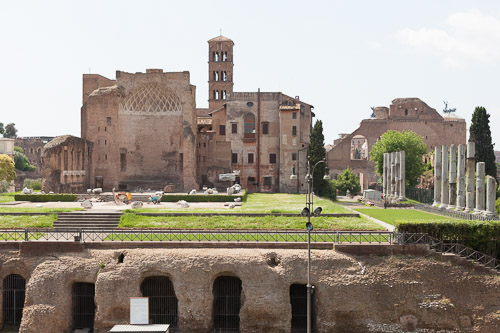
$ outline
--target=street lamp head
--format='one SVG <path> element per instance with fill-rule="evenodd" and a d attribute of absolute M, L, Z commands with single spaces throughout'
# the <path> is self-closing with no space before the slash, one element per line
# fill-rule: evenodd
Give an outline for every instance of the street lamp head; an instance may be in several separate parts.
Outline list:
<path fill-rule="evenodd" d="M 326 166 L 325 171 L 325 175 L 323 177 L 324 180 L 330 180 L 329 171 L 329 170 Z"/>
<path fill-rule="evenodd" d="M 318 207 L 314 209 L 314 214 L 315 216 L 319 216 L 320 215 L 322 211 L 322 207 Z"/>
<path fill-rule="evenodd" d="M 309 208 L 305 207 L 301 212 L 301 216 L 309 216 Z"/>
<path fill-rule="evenodd" d="M 306 228 L 308 231 L 312 231 L 313 229 L 313 224 L 311 222 L 307 222 L 306 224 Z"/>
<path fill-rule="evenodd" d="M 306 182 L 310 182 L 312 179 L 312 177 L 310 173 L 307 173 L 305 177 Z"/>

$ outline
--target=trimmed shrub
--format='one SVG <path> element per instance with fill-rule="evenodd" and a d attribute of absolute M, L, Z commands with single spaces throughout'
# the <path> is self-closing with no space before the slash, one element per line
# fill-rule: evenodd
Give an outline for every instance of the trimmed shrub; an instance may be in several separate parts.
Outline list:
<path fill-rule="evenodd" d="M 243 195 L 212 195 L 189 195 L 185 194 L 181 195 L 164 195 L 161 200 L 163 202 L 177 202 L 181 200 L 188 202 L 234 202 L 234 198 L 241 198 L 242 202 L 245 202 L 247 199 L 247 194 L 246 190 L 243 190 Z"/>
<path fill-rule="evenodd" d="M 73 202 L 77 200 L 77 195 L 73 194 L 16 194 L 14 197 L 15 201 L 19 201 L 42 202 L 59 202 L 57 201 L 66 202 Z"/>
<path fill-rule="evenodd" d="M 42 179 L 25 179 L 24 182 L 23 186 L 34 190 L 37 191 L 41 190 L 42 184 Z"/>
<path fill-rule="evenodd" d="M 440 221 L 426 221 L 422 222 L 414 221 L 397 221 L 396 226 L 397 232 L 418 233 L 426 233 L 437 239 L 444 240 L 457 241 L 462 244 L 475 250 L 496 257 L 500 259 L 500 221 L 477 221 L 451 220 L 446 222 Z"/>
<path fill-rule="evenodd" d="M 496 201 L 496 211 L 499 216 L 500 216 L 500 199 L 499 197 Z"/>

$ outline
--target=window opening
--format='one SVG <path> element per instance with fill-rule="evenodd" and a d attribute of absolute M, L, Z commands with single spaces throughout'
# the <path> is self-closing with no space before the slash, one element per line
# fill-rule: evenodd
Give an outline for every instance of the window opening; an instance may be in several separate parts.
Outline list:
<path fill-rule="evenodd" d="M 223 81 L 227 81 L 228 79 L 227 73 L 225 70 L 223 73 Z"/>
<path fill-rule="evenodd" d="M 222 99 L 225 100 L 226 100 L 226 90 L 222 91 L 221 90 Z"/>
<path fill-rule="evenodd" d="M 297 127 L 296 126 L 292 126 L 292 136 L 297 136 Z"/>
<path fill-rule="evenodd" d="M 262 125 L 262 134 L 266 134 L 265 135 L 269 134 L 269 123 L 267 122 L 263 122 Z"/>
<path fill-rule="evenodd" d="M 219 135 L 224 136 L 226 135 L 225 126 L 226 125 L 220 125 L 219 128 Z"/>
<path fill-rule="evenodd" d="M 238 162 L 238 154 L 236 153 L 232 153 L 232 162 L 233 164 L 237 164 Z"/>
<path fill-rule="evenodd" d="M 222 276 L 216 279 L 213 286 L 213 293 L 214 297 L 213 308 L 213 317 L 214 331 L 219 332 L 238 332 L 240 320 L 239 315 L 241 303 L 241 296 L 242 286 L 241 281 L 238 277 Z"/>
<path fill-rule="evenodd" d="M 295 160 L 293 161 L 297 160 L 297 153 L 292 153 L 292 160 Z"/>
<path fill-rule="evenodd" d="M 264 186 L 272 186 L 272 177 L 268 176 L 264 177 Z"/>
<path fill-rule="evenodd" d="M 90 328 L 92 331 L 94 326 L 95 306 L 94 300 L 95 296 L 95 285 L 92 283 L 84 283 L 78 282 L 73 284 L 72 297 L 73 329 L 81 329 Z"/>
<path fill-rule="evenodd" d="M 107 126 L 111 126 L 112 124 L 112 118 L 111 117 L 107 117 Z"/>
<path fill-rule="evenodd" d="M 272 164 L 276 164 L 276 154 L 274 153 L 270 154 L 269 155 L 269 163 Z"/>
<path fill-rule="evenodd" d="M 291 328 L 291 332 L 294 333 L 305 332 L 307 328 L 307 289 L 306 285 L 300 284 L 292 284 L 290 287 L 290 300 L 292 311 Z M 314 293 L 311 298 L 312 302 L 312 330 L 315 331 L 316 327 L 315 323 L 314 308 Z"/>
<path fill-rule="evenodd" d="M 215 52 L 214 61 L 217 61 L 215 62 L 219 61 L 219 53 L 217 52 Z"/>
<path fill-rule="evenodd" d="M 25 298 L 25 279 L 21 276 L 17 274 L 10 274 L 4 278 L 3 283 L 3 311 L 4 325 L 20 326 L 21 321 Z"/>
<path fill-rule="evenodd" d="M 237 134 L 237 123 L 233 123 L 231 124 L 232 132 L 233 134 Z"/>
<path fill-rule="evenodd" d="M 252 153 L 248 153 L 248 162 L 249 164 L 253 164 L 254 162 L 254 154 Z"/>
<path fill-rule="evenodd" d="M 120 171 L 124 172 L 125 171 L 126 171 L 127 164 L 126 155 L 126 149 L 122 149 L 124 148 L 120 149 Z"/>
<path fill-rule="evenodd" d="M 405 116 L 409 115 L 408 114 L 408 109 L 405 109 Z"/>
<path fill-rule="evenodd" d="M 255 138 L 255 116 L 252 114 L 247 114 L 244 119 L 244 138 Z"/>
<path fill-rule="evenodd" d="M 160 276 L 156 276 L 154 277 L 149 277 L 144 280 L 141 285 L 141 290 L 143 297 L 149 297 L 149 316 L 152 324 L 170 324 L 173 329 L 177 328 L 178 324 L 178 302 L 172 282 L 168 277 Z"/>
<path fill-rule="evenodd" d="M 292 115 L 292 119 L 297 119 L 297 112 L 293 112 Z"/>

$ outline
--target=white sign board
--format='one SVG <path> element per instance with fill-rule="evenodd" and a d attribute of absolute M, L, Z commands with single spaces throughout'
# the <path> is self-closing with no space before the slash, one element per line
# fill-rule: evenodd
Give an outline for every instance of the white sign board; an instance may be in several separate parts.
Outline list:
<path fill-rule="evenodd" d="M 149 324 L 149 306 L 148 297 L 130 297 L 130 324 L 135 325 L 145 325 Z"/>

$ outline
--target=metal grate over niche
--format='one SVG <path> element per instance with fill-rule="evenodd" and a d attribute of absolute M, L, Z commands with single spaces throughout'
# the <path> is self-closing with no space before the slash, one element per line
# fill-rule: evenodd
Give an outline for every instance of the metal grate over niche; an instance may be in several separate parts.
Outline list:
<path fill-rule="evenodd" d="M 92 283 L 84 283 L 78 282 L 73 284 L 72 293 L 72 304 L 73 326 L 74 329 L 84 329 L 86 328 L 93 329 L 94 325 L 95 307 L 94 299 L 95 297 L 95 285 Z"/>
<path fill-rule="evenodd" d="M 21 322 L 25 298 L 25 280 L 22 276 L 15 274 L 9 274 L 3 281 L 3 312 L 4 324 L 8 325 L 19 326 Z"/>
<path fill-rule="evenodd" d="M 156 82 L 150 82 L 152 83 L 147 83 L 141 86 L 130 94 L 125 100 L 121 106 L 122 111 L 129 113 L 157 113 L 178 112 L 182 112 L 182 105 L 178 96 L 168 88 Z"/>
<path fill-rule="evenodd" d="M 241 300 L 242 284 L 240 278 L 229 276 L 220 276 L 215 281 L 213 287 L 214 300 L 213 305 L 213 318 L 214 332 L 220 333 L 239 332 L 240 319 L 239 315 L 241 304 Z"/>
<path fill-rule="evenodd" d="M 149 297 L 149 316 L 152 324 L 170 324 L 171 331 L 175 331 L 178 326 L 178 302 L 172 282 L 168 277 L 162 276 L 155 276 L 144 279 L 141 285 L 141 290 L 143 297 Z"/>

